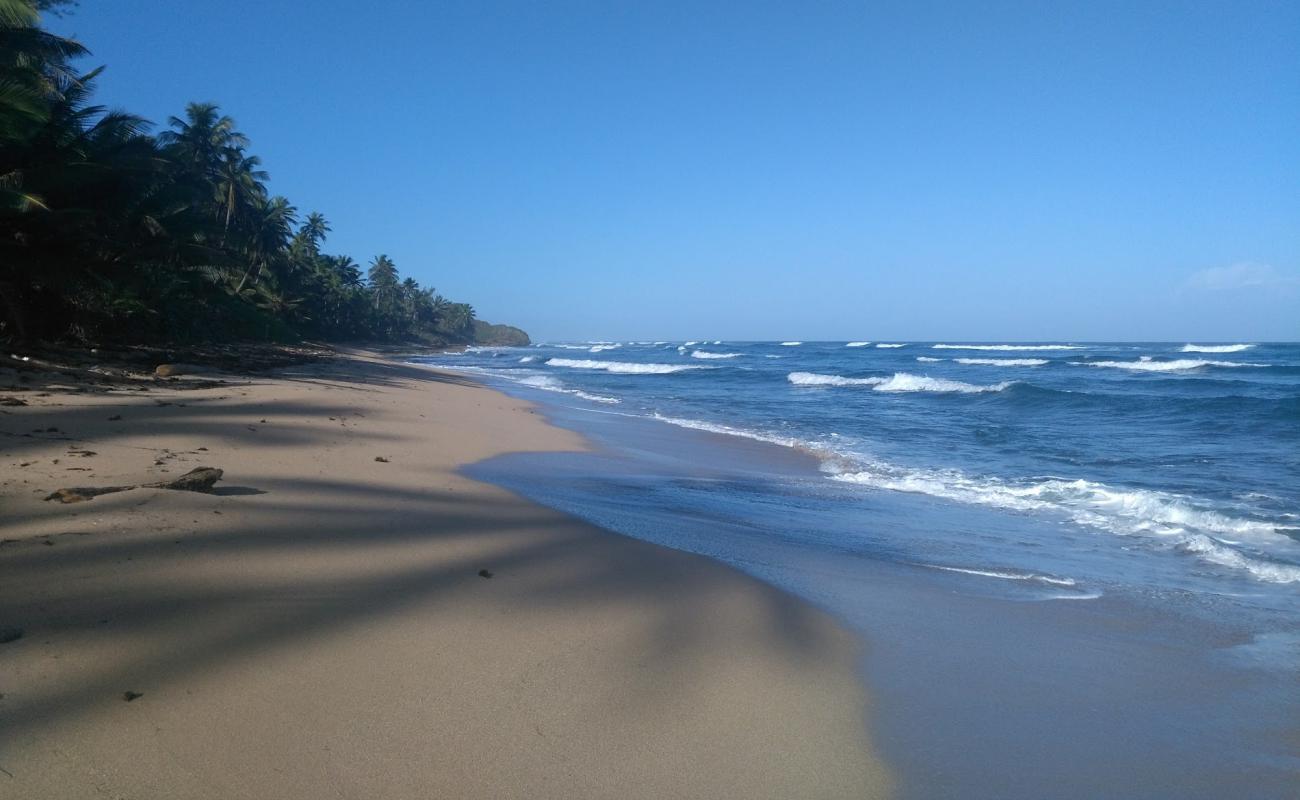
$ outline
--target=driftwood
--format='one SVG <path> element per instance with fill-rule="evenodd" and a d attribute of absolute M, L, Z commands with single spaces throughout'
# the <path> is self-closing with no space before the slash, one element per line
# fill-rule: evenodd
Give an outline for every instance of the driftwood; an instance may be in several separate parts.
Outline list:
<path fill-rule="evenodd" d="M 66 504 L 85 501 L 100 495 L 125 491 L 140 488 L 155 488 L 210 493 L 215 485 L 223 476 L 223 470 L 218 468 L 198 467 L 176 478 L 157 482 L 121 486 L 97 487 L 62 488 L 45 497 L 45 501 L 56 500 Z"/>

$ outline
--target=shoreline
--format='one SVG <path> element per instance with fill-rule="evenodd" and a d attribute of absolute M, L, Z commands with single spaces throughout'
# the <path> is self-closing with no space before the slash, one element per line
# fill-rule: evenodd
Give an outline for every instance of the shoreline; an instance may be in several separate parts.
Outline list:
<path fill-rule="evenodd" d="M 539 403 L 548 420 L 595 443 L 592 452 L 511 454 L 476 465 L 470 472 L 548 506 L 623 534 L 720 560 L 825 610 L 872 643 L 860 666 L 867 686 L 876 691 L 871 727 L 904 797 L 1093 797 L 1098 796 L 1273 797 L 1294 783 L 1294 697 L 1286 683 L 1288 638 L 1256 638 L 1256 617 L 1233 619 L 1223 604 L 1195 606 L 1193 596 L 1151 598 L 1083 571 L 1064 570 L 1078 582 L 1028 580 L 1011 573 L 943 569 L 951 560 L 898 547 L 900 536 L 924 547 L 934 537 L 1020 536 L 1026 543 L 1058 534 L 1039 520 L 937 501 L 905 492 L 866 492 L 826 480 L 789 446 L 666 423 L 656 415 L 611 413 L 505 378 L 490 385 Z"/>
<path fill-rule="evenodd" d="M 66 379 L 3 416 L 5 545 L 0 548 L 0 625 L 22 628 L 23 636 L 0 646 L 9 675 L 1 702 L 0 785 L 33 798 L 96 796 L 99 791 L 180 797 L 455 796 L 887 796 L 892 781 L 867 737 L 867 699 L 856 669 L 859 641 L 822 611 L 726 566 L 597 528 L 460 474 L 459 468 L 505 452 L 581 450 L 579 436 L 544 423 L 529 405 L 461 376 L 356 354 L 257 376 L 203 375 L 206 388 L 82 393 Z M 59 487 L 157 480 L 202 464 L 227 471 L 213 496 L 144 488 L 62 507 L 36 498 Z"/>

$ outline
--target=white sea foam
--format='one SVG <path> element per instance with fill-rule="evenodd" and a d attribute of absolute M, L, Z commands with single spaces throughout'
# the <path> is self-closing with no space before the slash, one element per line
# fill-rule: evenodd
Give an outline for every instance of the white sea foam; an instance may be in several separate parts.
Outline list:
<path fill-rule="evenodd" d="M 681 427 L 761 441 L 811 452 L 823 460 L 822 469 L 836 480 L 880 489 L 923 494 L 959 502 L 1025 512 L 1055 513 L 1089 528 L 1125 536 L 1140 536 L 1223 567 L 1244 572 L 1263 582 L 1300 583 L 1300 566 L 1272 561 L 1242 551 L 1248 545 L 1295 547 L 1285 531 L 1268 522 L 1227 515 L 1193 498 L 1151 490 L 1118 488 L 1091 481 L 1054 478 L 1009 481 L 991 477 L 973 477 L 956 470 L 931 470 L 902 467 L 794 437 L 696 420 L 654 414 L 655 418 Z M 1032 580 L 1064 586 L 1075 585 L 1071 579 L 1038 574 L 922 565 L 1012 580 Z M 1087 599 L 1081 596 L 1070 595 L 1061 599 Z M 812 376 L 832 379 L 840 376 Z"/>
<path fill-rule="evenodd" d="M 807 386 L 872 386 L 874 391 L 891 392 L 977 393 L 1002 391 L 1010 386 L 1014 382 L 1005 382 L 989 385 L 979 385 L 944 379 L 905 373 L 896 373 L 888 378 L 874 377 L 851 378 L 842 376 L 803 372 L 791 372 L 786 377 L 791 384 Z"/>
<path fill-rule="evenodd" d="M 580 390 L 567 387 L 559 381 L 549 376 L 541 375 L 533 375 L 516 379 L 520 384 L 547 391 L 573 395 L 590 401 L 608 404 L 617 404 L 621 402 L 616 398 L 588 393 Z"/>
<path fill-rule="evenodd" d="M 880 348 L 889 348 L 887 349 L 900 348 L 904 347 L 907 345 L 904 343 L 879 343 L 874 346 Z"/>
<path fill-rule="evenodd" d="M 788 374 L 787 378 L 789 382 L 796 385 L 811 386 L 827 386 L 878 385 L 884 383 L 886 379 L 878 377 L 850 378 L 834 375 L 830 375 L 802 372 L 793 372 Z"/>
<path fill-rule="evenodd" d="M 1098 599 L 1103 596 L 1100 591 L 1091 591 L 1093 592 L 1080 593 L 1058 594 L 1051 595 L 1045 598 L 1047 600 L 1091 600 Z"/>
<path fill-rule="evenodd" d="M 694 369 L 703 369 L 707 367 L 692 365 L 679 365 L 592 360 L 583 360 L 559 358 L 552 358 L 545 362 L 548 366 L 582 369 L 603 370 L 611 373 L 626 374 L 665 374 Z"/>
<path fill-rule="evenodd" d="M 524 356 L 519 359 L 519 363 L 529 363 L 535 360 L 536 356 Z"/>
<path fill-rule="evenodd" d="M 617 398 L 593 394 L 565 386 L 562 382 L 550 376 L 543 375 L 529 369 L 506 368 L 500 369 L 460 365 L 453 367 L 454 371 L 478 375 L 483 375 L 547 391 L 572 395 L 591 401 L 606 404 L 617 404 L 622 402 Z"/>
<path fill-rule="evenodd" d="M 550 346 L 561 349 L 580 350 L 589 350 L 589 345 L 558 344 L 557 344 L 554 344 Z"/>
<path fill-rule="evenodd" d="M 1243 570 L 1260 580 L 1279 583 L 1300 582 L 1300 567 L 1277 563 L 1248 555 L 1220 536 L 1277 541 L 1282 534 L 1270 523 L 1225 515 L 1186 497 L 1149 490 L 1116 488 L 1084 480 L 1046 479 L 1013 483 L 993 478 L 973 478 L 955 470 L 930 470 L 906 469 L 878 462 L 858 461 L 863 470 L 838 472 L 834 464 L 827 467 L 836 480 L 896 491 L 919 493 L 961 502 L 1024 511 L 1060 513 L 1079 524 L 1121 535 L 1143 535 L 1174 544 L 1178 549 L 1224 567 Z"/>
<path fill-rule="evenodd" d="M 743 354 L 739 353 L 718 353 L 696 350 L 691 353 L 692 357 L 699 359 L 729 359 L 739 357 Z"/>
<path fill-rule="evenodd" d="M 1156 361 L 1146 356 L 1137 361 L 1107 361 L 1069 362 L 1073 365 L 1123 369 L 1133 371 L 1158 372 L 1174 372 L 1194 370 L 1209 367 L 1235 368 L 1240 367 L 1264 367 L 1268 364 L 1196 359 L 1178 359 L 1167 361 Z"/>
<path fill-rule="evenodd" d="M 849 342 L 844 346 L 854 348 L 870 346 L 871 342 L 869 341 L 857 341 L 855 342 Z"/>
<path fill-rule="evenodd" d="M 1013 382 L 1005 382 L 989 385 L 968 384 L 963 382 L 904 373 L 896 373 L 890 378 L 874 387 L 874 391 L 889 392 L 927 392 L 950 393 L 971 393 L 996 392 L 1004 390 L 1013 384 Z"/>
<path fill-rule="evenodd" d="M 800 341 L 787 341 L 785 342 L 781 342 L 781 346 L 798 346 L 804 343 Z"/>
<path fill-rule="evenodd" d="M 954 358 L 954 362 L 966 365 L 977 365 L 1011 367 L 1033 367 L 1046 365 L 1050 362 L 1046 359 L 1018 359 L 1012 358 L 1008 359 L 986 358 Z"/>
<path fill-rule="evenodd" d="M 700 343 L 697 341 L 688 341 L 684 343 L 684 347 L 691 347 L 696 345 Z"/>
<path fill-rule="evenodd" d="M 715 423 L 663 415 L 656 412 L 652 415 L 654 419 L 680 427 L 696 430 L 748 439 L 793 448 L 814 450 L 810 447 L 799 439 L 749 430 Z"/>
<path fill-rule="evenodd" d="M 986 570 L 938 565 L 925 564 L 926 567 L 939 570 L 1007 580 L 1030 581 L 1069 587 L 1076 585 L 1076 580 L 1069 578 L 1061 578 L 1034 573 L 999 570 Z"/>
<path fill-rule="evenodd" d="M 1210 345 L 1204 345 L 1186 344 L 1181 348 L 1181 352 L 1198 353 L 1229 353 L 1240 352 L 1254 347 L 1256 345 L 1250 344 Z"/>
<path fill-rule="evenodd" d="M 1009 344 L 985 345 L 968 344 L 964 345 L 942 344 L 935 344 L 931 348 L 938 349 L 975 350 L 986 351 L 1042 351 L 1073 350 L 1086 349 L 1082 346 L 1074 345 L 1045 344 L 1041 345 L 1013 345 Z"/>
<path fill-rule="evenodd" d="M 621 344 L 598 344 L 589 348 L 589 352 L 596 353 L 619 348 Z"/>
<path fill-rule="evenodd" d="M 919 362 L 940 362 L 944 360 L 944 359 L 925 356 L 919 356 L 915 358 Z"/>

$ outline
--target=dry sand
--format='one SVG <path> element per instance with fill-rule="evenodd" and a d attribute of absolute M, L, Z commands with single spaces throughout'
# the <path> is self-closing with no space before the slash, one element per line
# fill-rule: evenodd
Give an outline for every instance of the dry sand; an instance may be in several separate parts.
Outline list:
<path fill-rule="evenodd" d="M 29 405 L 0 407 L 0 627 L 23 635 L 0 646 L 0 798 L 281 798 L 775 798 L 887 796 L 889 779 L 866 735 L 867 700 L 855 676 L 860 644 L 822 613 L 715 562 L 610 534 L 456 473 L 457 466 L 508 451 L 582 448 L 576 435 L 547 425 L 527 404 L 450 375 L 354 353 L 336 360 L 184 390 L 187 380 L 150 381 L 148 390 L 85 391 L 84 385 L 14 393 Z M 226 470 L 214 495 L 143 488 L 67 505 L 40 499 L 59 487 L 137 483 L 172 477 L 200 464 Z"/>

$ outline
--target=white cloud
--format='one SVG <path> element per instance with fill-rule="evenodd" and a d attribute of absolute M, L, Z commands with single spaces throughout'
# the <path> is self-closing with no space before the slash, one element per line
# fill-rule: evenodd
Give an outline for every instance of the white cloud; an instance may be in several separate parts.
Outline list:
<path fill-rule="evenodd" d="M 1216 267 L 1204 269 L 1192 274 L 1184 284 L 1187 289 L 1203 291 L 1219 291 L 1248 289 L 1289 287 L 1300 286 L 1300 275 L 1283 273 L 1270 265 L 1247 262 L 1240 262 L 1224 267 Z"/>

